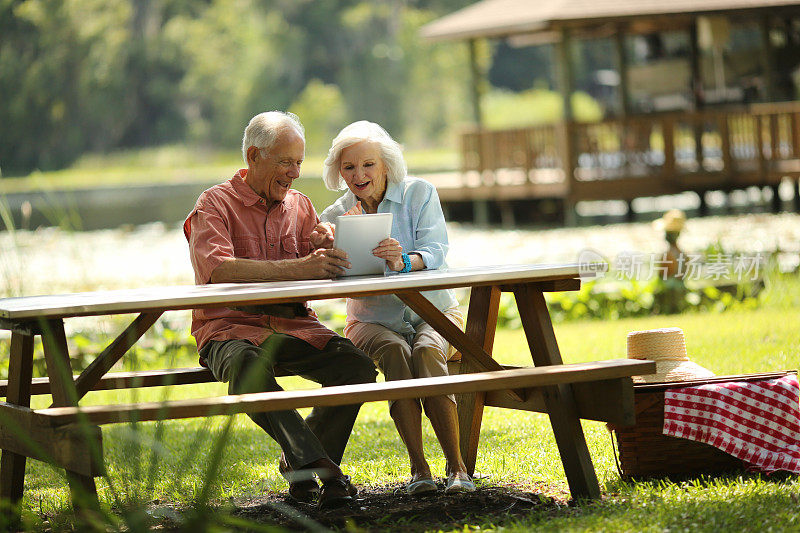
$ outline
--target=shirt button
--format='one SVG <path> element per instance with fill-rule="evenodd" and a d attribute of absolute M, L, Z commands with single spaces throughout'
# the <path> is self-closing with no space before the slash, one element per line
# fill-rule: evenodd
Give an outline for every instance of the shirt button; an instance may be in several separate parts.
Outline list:
<path fill-rule="evenodd" d="M 270 243 L 269 245 L 270 247 L 274 247 L 274 243 Z"/>

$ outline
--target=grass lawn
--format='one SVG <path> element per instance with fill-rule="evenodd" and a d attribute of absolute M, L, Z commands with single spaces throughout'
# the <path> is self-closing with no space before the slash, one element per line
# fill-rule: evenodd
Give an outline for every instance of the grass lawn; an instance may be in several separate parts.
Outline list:
<path fill-rule="evenodd" d="M 623 531 L 800 531 L 800 483 L 796 476 L 740 476 L 681 481 L 622 482 L 617 473 L 609 434 L 603 423 L 584 422 L 583 426 L 604 496 L 602 500 L 577 506 L 550 506 L 521 517 L 483 519 L 478 508 L 473 519 L 452 524 L 452 531 L 501 528 L 505 531 Z M 277 469 L 278 447 L 245 416 L 234 417 L 219 469 L 210 488 L 204 482 L 215 442 L 230 419 L 221 417 L 172 422 L 105 426 L 104 441 L 108 478 L 97 478 L 101 501 L 110 504 L 117 501 L 129 506 L 157 501 L 184 504 L 209 497 L 213 503 L 285 490 L 286 486 Z M 762 305 L 755 310 L 663 316 L 613 321 L 584 321 L 556 325 L 556 333 L 566 363 L 624 357 L 628 331 L 677 326 L 683 329 L 691 359 L 721 375 L 797 368 L 800 357 L 800 279 L 785 276 L 767 287 Z M 484 417 L 477 467 L 481 487 L 511 485 L 564 502 L 567 495 L 566 481 L 546 415 L 488 408 Z M 385 402 L 368 404 L 362 408 L 343 463 L 358 485 L 375 487 L 401 483 L 408 474 L 408 459 L 389 417 Z M 67 519 L 61 514 L 69 508 L 68 490 L 60 472 L 37 461 L 28 461 L 24 516 L 31 529 L 45 529 L 42 518 L 50 517 L 49 526 L 57 528 Z M 224 385 L 210 384 L 178 388 L 92 393 L 86 403 L 136 399 L 143 400 L 224 394 Z M 530 364 L 521 330 L 499 330 L 495 340 L 495 356 L 506 364 Z M 434 474 L 443 475 L 445 462 L 429 424 L 424 425 L 427 454 Z M 294 377 L 286 380 L 286 386 L 309 386 Z M 46 399 L 39 396 L 37 406 L 48 404 Z"/>

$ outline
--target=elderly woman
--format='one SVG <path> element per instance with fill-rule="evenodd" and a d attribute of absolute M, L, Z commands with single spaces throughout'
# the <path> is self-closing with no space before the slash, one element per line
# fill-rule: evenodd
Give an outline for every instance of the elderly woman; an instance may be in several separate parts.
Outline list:
<path fill-rule="evenodd" d="M 385 260 L 387 268 L 402 275 L 406 272 L 444 267 L 449 238 L 436 189 L 424 180 L 408 176 L 400 145 L 378 124 L 360 120 L 344 128 L 334 140 L 325 162 L 324 182 L 330 190 L 349 189 L 320 215 L 323 223 L 334 222 L 339 215 L 370 213 L 393 213 L 391 237 L 379 243 L 372 254 Z M 446 340 L 394 295 L 348 299 L 345 335 L 372 358 L 383 373 L 387 381 L 447 375 L 447 361 L 451 348 Z M 476 487 L 467 472 L 459 450 L 457 412 L 453 395 L 426 398 L 421 402 L 444 452 L 447 464 L 446 492 L 474 491 Z M 412 478 L 405 488 L 409 494 L 417 495 L 437 490 L 423 449 L 420 400 L 404 399 L 390 402 L 390 413 L 409 454 Z M 426 297 L 454 323 L 461 325 L 464 320 L 451 289 L 424 292 Z"/>

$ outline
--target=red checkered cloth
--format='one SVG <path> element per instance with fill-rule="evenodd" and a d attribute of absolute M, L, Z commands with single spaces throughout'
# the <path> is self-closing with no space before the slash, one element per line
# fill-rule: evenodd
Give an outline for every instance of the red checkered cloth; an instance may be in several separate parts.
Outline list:
<path fill-rule="evenodd" d="M 728 382 L 673 389 L 665 391 L 663 434 L 710 444 L 766 473 L 782 470 L 800 474 L 800 390 L 796 374 L 789 374 L 784 377 L 751 382 Z"/>

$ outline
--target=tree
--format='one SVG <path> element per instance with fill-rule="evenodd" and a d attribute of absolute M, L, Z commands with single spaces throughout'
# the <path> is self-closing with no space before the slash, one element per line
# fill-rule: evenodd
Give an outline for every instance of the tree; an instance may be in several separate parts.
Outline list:
<path fill-rule="evenodd" d="M 333 138 L 335 137 L 346 122 L 346 110 L 341 93 L 336 85 L 323 83 L 313 78 L 288 110 L 300 116 L 306 131 L 306 153 L 323 154 L 327 151 Z"/>
<path fill-rule="evenodd" d="M 79 85 L 75 75 L 84 53 L 66 6 L 58 0 L 13 1 L 0 3 L 0 102 L 0 168 L 5 176 L 29 171 L 33 168 L 58 168 L 71 161 L 84 147 L 81 139 L 70 126 L 77 120 L 78 89 Z"/>
<path fill-rule="evenodd" d="M 470 0 L 343 0 L 335 2 L 297 0 L 0 0 L 0 170 L 4 176 L 67 166 L 85 151 L 102 151 L 186 141 L 229 148 L 238 143 L 247 120 L 259 111 L 296 107 L 322 128 L 321 138 L 351 121 L 365 118 L 381 124 L 401 141 L 428 145 L 441 139 L 468 115 L 466 52 L 460 43 L 430 44 L 421 41 L 418 31 L 423 23 L 468 4 Z M 313 96 L 328 100 L 329 109 Z"/>

